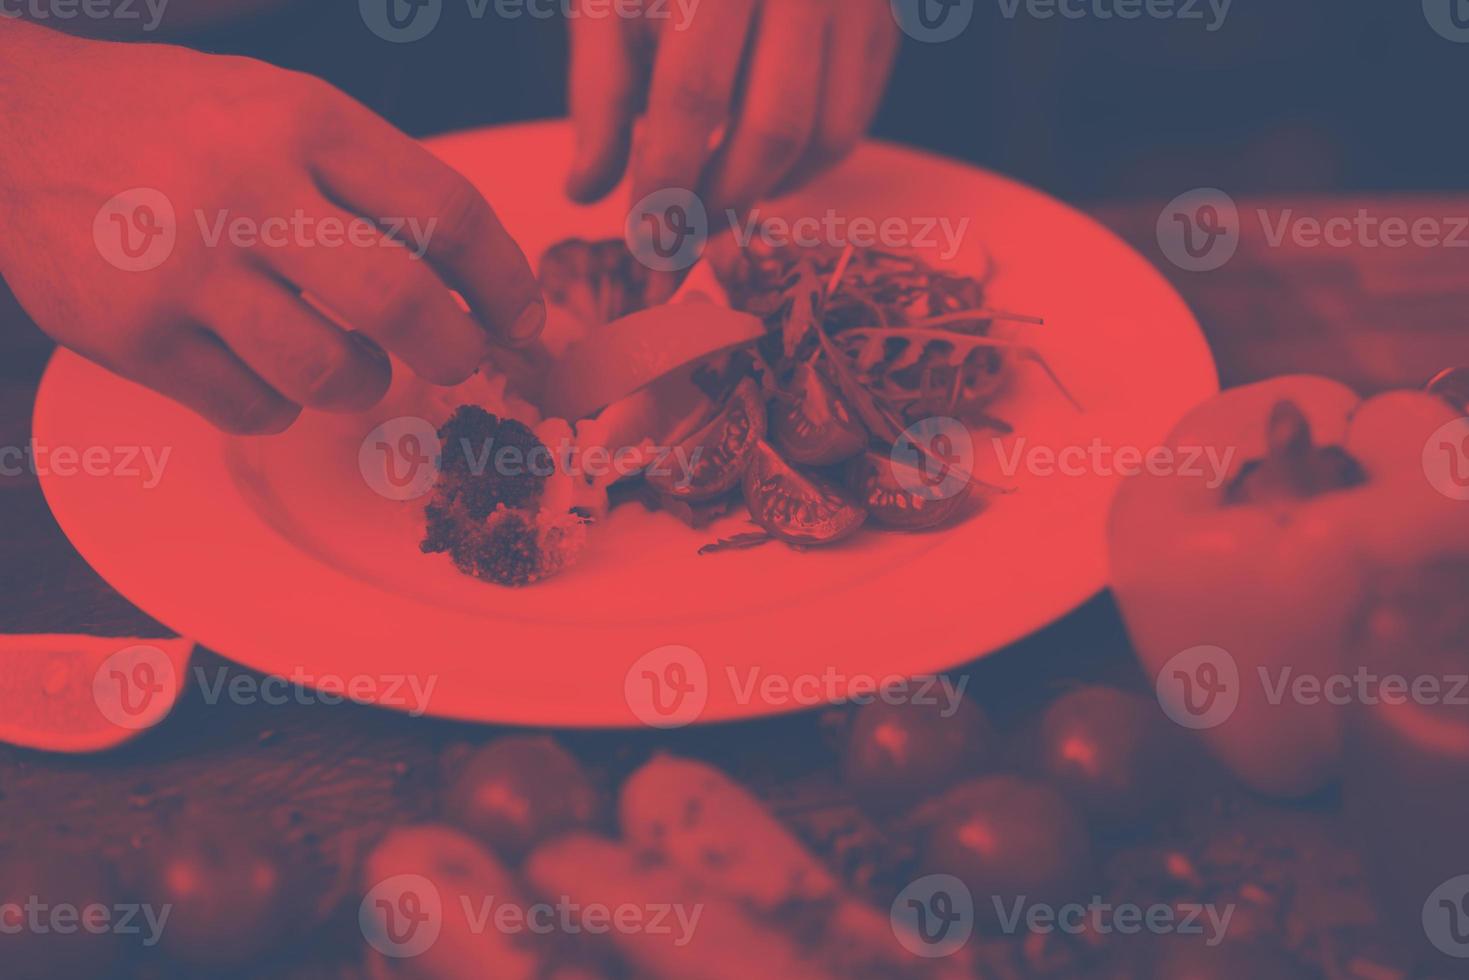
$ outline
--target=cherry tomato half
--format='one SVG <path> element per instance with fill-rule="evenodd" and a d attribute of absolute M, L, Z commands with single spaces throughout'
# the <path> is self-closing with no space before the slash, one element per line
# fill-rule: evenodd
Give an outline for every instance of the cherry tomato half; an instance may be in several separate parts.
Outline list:
<path fill-rule="evenodd" d="M 796 470 L 765 442 L 759 441 L 745 473 L 743 491 L 752 519 L 776 537 L 794 544 L 811 545 L 832 543 L 854 533 L 866 520 L 866 512 L 833 486 Z"/>
<path fill-rule="evenodd" d="M 798 464 L 826 465 L 842 461 L 859 453 L 868 445 L 869 435 L 864 425 L 856 418 L 844 400 L 810 363 L 801 363 L 796 368 L 789 391 L 790 399 L 776 402 L 770 414 L 771 437 L 786 458 Z"/>
<path fill-rule="evenodd" d="M 756 444 L 766 434 L 766 417 L 763 394 L 755 380 L 748 379 L 741 383 L 719 415 L 683 443 L 672 459 L 688 461 L 688 466 L 666 466 L 650 470 L 646 478 L 649 484 L 659 491 L 679 500 L 696 501 L 711 499 L 727 492 L 739 483 Z"/>
<path fill-rule="evenodd" d="M 920 530 L 939 526 L 947 522 L 962 510 L 971 496 L 972 482 L 962 484 L 952 493 L 938 493 L 926 487 L 918 470 L 906 463 L 892 458 L 892 454 L 869 451 L 849 463 L 848 484 L 876 523 L 903 530 Z"/>

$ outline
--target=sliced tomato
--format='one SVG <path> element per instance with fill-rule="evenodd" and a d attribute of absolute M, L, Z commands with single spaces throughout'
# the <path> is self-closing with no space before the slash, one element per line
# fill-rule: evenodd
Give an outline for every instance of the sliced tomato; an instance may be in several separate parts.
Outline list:
<path fill-rule="evenodd" d="M 770 426 L 773 439 L 785 457 L 794 462 L 815 465 L 828 465 L 853 457 L 867 447 L 869 439 L 868 431 L 853 414 L 844 400 L 811 364 L 802 363 L 796 370 L 790 392 L 791 400 L 777 403 L 771 414 Z"/>
<path fill-rule="evenodd" d="M 747 379 L 741 383 L 718 416 L 683 443 L 677 451 L 651 466 L 646 475 L 647 482 L 657 490 L 677 500 L 688 501 L 708 500 L 727 492 L 738 484 L 757 443 L 765 437 L 766 417 L 763 394 L 755 380 Z"/>
<path fill-rule="evenodd" d="M 753 519 L 777 538 L 797 544 L 809 545 L 831 543 L 849 535 L 862 525 L 867 513 L 833 485 L 802 473 L 791 466 L 767 443 L 760 441 L 755 447 L 744 476 L 743 489 L 745 499 Z"/>
<path fill-rule="evenodd" d="M 973 481 L 966 482 L 952 494 L 944 494 L 929 486 L 919 471 L 905 462 L 892 459 L 891 454 L 869 451 L 849 463 L 849 486 L 875 522 L 888 527 L 909 530 L 927 529 L 941 525 L 952 518 L 961 510 L 971 494 Z"/>

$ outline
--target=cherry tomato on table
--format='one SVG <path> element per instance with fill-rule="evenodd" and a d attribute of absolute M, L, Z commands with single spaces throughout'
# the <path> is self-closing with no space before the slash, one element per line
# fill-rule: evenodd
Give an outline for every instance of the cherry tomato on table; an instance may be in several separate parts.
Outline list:
<path fill-rule="evenodd" d="M 916 701 L 919 685 L 915 682 L 905 690 L 912 697 L 893 698 L 894 690 L 874 696 L 878 699 L 860 707 L 854 715 L 843 760 L 844 780 L 865 809 L 878 814 L 892 814 L 907 809 L 967 775 L 975 774 L 991 756 L 995 737 L 989 721 L 977 704 L 961 695 L 954 697 L 954 687 L 935 684 L 924 704 Z"/>
<path fill-rule="evenodd" d="M 109 871 L 96 859 L 71 854 L 43 853 L 10 854 L 0 860 L 0 975 L 13 980 L 48 980 L 53 977 L 90 977 L 108 975 L 120 952 L 115 888 Z"/>
<path fill-rule="evenodd" d="M 163 833 L 141 855 L 137 887 L 141 900 L 156 908 L 169 908 L 169 915 L 158 946 L 174 960 L 198 968 L 239 966 L 281 945 L 304 920 L 310 898 L 303 871 L 286 860 L 271 841 L 255 827 L 224 815 L 192 814 L 180 826 Z"/>
<path fill-rule="evenodd" d="M 469 757 L 446 791 L 443 808 L 446 819 L 479 839 L 507 859 L 516 860 L 541 841 L 592 822 L 599 811 L 599 797 L 579 762 L 549 736 L 508 736 L 493 741 Z"/>
<path fill-rule="evenodd" d="M 1167 721 L 1156 701 L 1115 687 L 1091 686 L 1067 693 L 1050 705 L 1041 721 L 1040 764 L 1044 771 L 1089 814 L 1111 824 L 1134 822 L 1160 807 L 1175 790 L 1186 734 Z"/>
<path fill-rule="evenodd" d="M 1012 775 L 996 775 L 959 784 L 930 804 L 936 818 L 921 852 L 925 872 L 954 875 L 966 884 L 972 895 L 977 923 L 993 927 L 1002 923 L 1000 912 L 1012 908 L 1016 901 L 1055 906 L 1077 899 L 1093 873 L 1089 831 L 1079 812 L 1059 791 L 1047 785 Z"/>

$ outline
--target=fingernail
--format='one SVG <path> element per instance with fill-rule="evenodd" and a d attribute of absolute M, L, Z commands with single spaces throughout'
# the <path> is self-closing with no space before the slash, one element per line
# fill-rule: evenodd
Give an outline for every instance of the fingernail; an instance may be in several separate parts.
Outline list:
<path fill-rule="evenodd" d="M 535 340 L 541 333 L 545 325 L 547 313 L 545 306 L 540 300 L 533 300 L 518 316 L 510 328 L 509 339 L 513 346 L 522 346 Z"/>

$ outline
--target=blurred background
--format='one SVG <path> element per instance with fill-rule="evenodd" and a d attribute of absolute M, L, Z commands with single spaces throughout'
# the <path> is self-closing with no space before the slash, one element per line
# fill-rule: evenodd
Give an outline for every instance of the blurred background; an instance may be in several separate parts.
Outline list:
<path fill-rule="evenodd" d="M 1434 31 L 1419 0 L 1237 0 L 1221 22 L 1206 0 L 1197 3 L 1198 19 L 1037 18 L 1006 0 L 973 0 L 972 22 L 958 38 L 934 45 L 907 39 L 875 131 L 877 136 L 927 147 L 1019 177 L 1075 204 L 1142 198 L 1168 198 L 1185 189 L 1213 185 L 1234 194 L 1453 189 L 1469 185 L 1469 134 L 1454 100 L 1469 78 L 1469 44 L 1454 43 Z M 352 1 L 282 2 L 277 12 L 259 17 L 250 27 L 194 31 L 185 40 L 200 48 L 248 54 L 324 76 L 417 136 L 490 123 L 559 115 L 565 112 L 566 38 L 562 19 L 496 18 L 493 5 L 477 20 L 466 2 L 445 2 L 441 25 L 422 41 L 395 46 L 369 33 Z M 1445 19 L 1460 0 L 1428 0 L 1443 5 Z"/>

